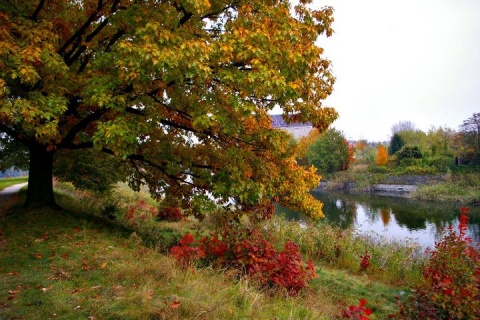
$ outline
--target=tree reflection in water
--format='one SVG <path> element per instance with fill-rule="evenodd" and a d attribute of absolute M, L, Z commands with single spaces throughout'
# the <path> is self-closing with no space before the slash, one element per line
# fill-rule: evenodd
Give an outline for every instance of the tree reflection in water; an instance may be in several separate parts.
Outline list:
<path fill-rule="evenodd" d="M 432 247 L 441 238 L 443 229 L 452 224 L 456 227 L 458 223 L 458 217 L 460 213 L 460 204 L 431 202 L 412 200 L 404 198 L 384 197 L 369 195 L 356 195 L 340 193 L 324 193 L 314 192 L 313 195 L 324 203 L 323 210 L 327 221 L 343 228 L 353 227 L 362 234 L 373 232 L 390 240 L 396 240 L 400 241 L 409 240 L 417 241 L 423 247 Z M 480 207 L 470 207 L 469 234 L 476 244 L 480 239 Z M 304 220 L 309 220 L 300 213 L 291 211 L 281 207 L 277 207 L 277 212 L 285 215 L 287 219 Z"/>

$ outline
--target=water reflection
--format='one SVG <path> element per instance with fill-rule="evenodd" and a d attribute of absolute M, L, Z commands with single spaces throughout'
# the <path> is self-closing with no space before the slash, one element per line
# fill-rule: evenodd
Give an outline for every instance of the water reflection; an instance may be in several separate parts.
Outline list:
<path fill-rule="evenodd" d="M 458 217 L 460 213 L 458 204 L 417 201 L 400 198 L 382 197 L 367 195 L 354 195 L 339 193 L 316 193 L 312 194 L 324 203 L 324 211 L 327 221 L 345 228 L 352 226 L 360 233 L 367 233 L 374 232 L 387 239 L 403 241 L 409 239 L 417 242 L 423 247 L 433 247 L 441 237 L 443 229 L 451 224 L 455 227 L 458 225 Z M 477 243 L 480 239 L 480 207 L 470 207 L 469 234 Z M 284 214 L 288 219 L 305 220 L 306 218 L 299 213 L 287 210 L 283 207 L 276 210 Z"/>

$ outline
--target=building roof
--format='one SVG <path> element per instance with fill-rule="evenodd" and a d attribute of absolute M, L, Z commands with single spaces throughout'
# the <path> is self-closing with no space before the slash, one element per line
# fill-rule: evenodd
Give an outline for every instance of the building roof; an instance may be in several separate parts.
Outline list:
<path fill-rule="evenodd" d="M 274 128 L 279 128 L 298 127 L 312 127 L 312 124 L 309 122 L 305 123 L 301 123 L 295 122 L 296 123 L 287 124 L 284 120 L 281 114 L 276 114 L 274 115 L 270 115 L 272 120 L 272 124 Z"/>

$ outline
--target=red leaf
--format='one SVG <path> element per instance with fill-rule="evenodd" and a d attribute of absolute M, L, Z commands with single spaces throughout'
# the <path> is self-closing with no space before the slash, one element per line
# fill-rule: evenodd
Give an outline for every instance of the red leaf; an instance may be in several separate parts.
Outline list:
<path fill-rule="evenodd" d="M 179 301 L 175 301 L 169 306 L 173 309 L 178 309 L 180 305 L 180 302 Z"/>

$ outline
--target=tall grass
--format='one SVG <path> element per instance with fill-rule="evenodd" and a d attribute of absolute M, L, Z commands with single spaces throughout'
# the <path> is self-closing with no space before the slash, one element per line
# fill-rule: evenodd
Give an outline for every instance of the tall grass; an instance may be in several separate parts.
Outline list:
<path fill-rule="evenodd" d="M 307 223 L 299 223 L 295 221 L 288 221 L 276 215 L 272 220 L 265 221 L 260 227 L 266 234 L 266 238 L 272 242 L 278 250 L 282 249 L 287 240 L 293 240 L 298 246 L 305 259 L 312 259 L 320 265 L 347 270 L 355 274 L 367 274 L 368 276 L 392 285 L 410 285 L 418 281 L 421 277 L 419 269 L 423 259 L 421 246 L 412 241 L 395 241 L 381 237 L 373 233 L 365 236 L 355 233 L 353 229 L 343 229 L 322 221 Z M 60 188 L 64 192 L 76 195 L 80 201 L 76 202 L 65 201 L 65 205 L 72 211 L 78 210 L 92 213 L 98 217 L 105 218 L 105 208 L 110 208 L 109 214 L 116 225 L 122 226 L 142 239 L 143 243 L 164 253 L 188 232 L 202 236 L 212 231 L 221 229 L 226 223 L 224 213 L 221 209 L 208 215 L 204 221 L 200 222 L 191 216 L 181 222 L 159 221 L 152 212 L 152 208 L 156 208 L 157 204 L 144 191 L 137 193 L 132 191 L 125 185 L 119 184 L 111 193 L 102 198 L 88 193 L 75 191 L 67 185 Z M 367 253 L 371 257 L 369 269 L 360 271 L 360 258 Z M 127 213 L 131 208 L 135 208 L 134 218 L 126 219 Z M 248 217 L 242 217 L 241 223 L 248 224 Z M 81 209 L 75 207 L 72 203 L 81 203 Z"/>
<path fill-rule="evenodd" d="M 33 319 L 61 318 L 84 319 L 257 319 L 337 319 L 348 305 L 357 305 L 359 299 L 366 298 L 377 319 L 383 319 L 395 311 L 397 297 L 407 292 L 406 287 L 419 279 L 418 268 L 421 261 L 415 254 L 415 249 L 407 244 L 391 243 L 375 237 L 366 238 L 358 236 L 351 230 L 345 230 L 323 223 L 301 224 L 276 217 L 260 226 L 274 245 L 280 250 L 289 238 L 297 243 L 305 259 L 314 259 L 318 278 L 311 282 L 308 289 L 295 297 L 287 297 L 270 289 L 261 289 L 247 278 L 239 278 L 237 272 L 206 267 L 185 271 L 178 267 L 165 253 L 188 231 L 201 236 L 218 227 L 222 211 L 213 212 L 205 221 L 200 222 L 191 217 L 181 222 L 158 221 L 153 213 L 157 205 L 146 192 L 134 193 L 124 185 L 118 185 L 111 193 L 100 196 L 76 190 L 68 184 L 57 184 L 56 199 L 67 211 L 18 211 L 14 214 L 4 217 L 0 250 L 0 274 L 5 280 L 0 283 L 0 318 L 26 317 Z M 361 257 L 366 251 L 371 255 L 371 267 L 360 270 Z M 130 208 L 135 208 L 133 217 L 129 217 Z M 249 223 L 246 217 L 242 223 Z"/>
<path fill-rule="evenodd" d="M 354 274 L 365 275 L 389 284 L 395 285 L 408 286 L 421 280 L 420 266 L 423 261 L 421 248 L 414 242 L 406 241 L 402 242 L 389 240 L 374 234 L 363 236 L 355 233 L 353 229 L 342 229 L 324 222 L 301 224 L 295 221 L 287 221 L 279 216 L 271 221 L 266 222 L 264 227 L 268 232 L 270 239 L 278 243 L 290 239 L 298 244 L 301 252 L 308 258 L 316 261 L 321 265 L 347 270 Z M 366 253 L 371 257 L 369 267 L 363 271 L 360 265 L 361 259 Z"/>
<path fill-rule="evenodd" d="M 468 173 L 464 174 L 448 175 L 448 181 L 429 186 L 427 185 L 419 187 L 413 196 L 415 198 L 423 200 L 440 201 L 454 202 L 462 204 L 480 203 L 480 174 L 476 173 Z"/>

